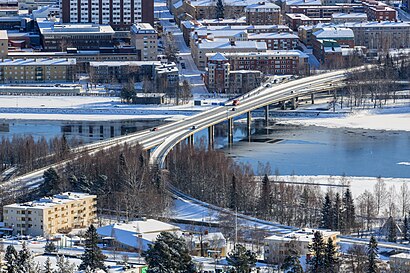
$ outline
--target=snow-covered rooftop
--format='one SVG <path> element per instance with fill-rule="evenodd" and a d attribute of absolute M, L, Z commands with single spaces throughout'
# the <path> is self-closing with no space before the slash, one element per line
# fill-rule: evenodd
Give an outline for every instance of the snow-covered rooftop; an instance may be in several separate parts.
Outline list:
<path fill-rule="evenodd" d="M 208 59 L 211 61 L 224 61 L 228 60 L 227 58 L 220 53 L 219 52 L 217 53 L 210 58 Z"/>
<path fill-rule="evenodd" d="M 223 55 L 228 58 L 230 57 L 228 56 L 248 56 L 246 57 L 254 56 L 261 57 L 280 56 L 291 56 L 304 58 L 308 58 L 308 55 L 298 50 L 267 50 L 263 52 L 249 52 L 233 53 L 235 52 L 229 53 L 224 53 Z"/>
<path fill-rule="evenodd" d="M 332 16 L 333 19 L 360 19 L 367 20 L 367 14 L 365 13 L 333 13 Z"/>
<path fill-rule="evenodd" d="M 254 34 L 248 34 L 248 38 L 249 40 L 264 39 L 298 39 L 300 38 L 296 35 L 291 33 L 256 33 Z"/>
<path fill-rule="evenodd" d="M 354 34 L 352 30 L 348 28 L 338 28 L 336 27 L 332 28 L 328 27 L 326 27 L 314 32 L 313 34 L 317 39 L 334 38 L 349 38 L 353 39 L 354 38 Z"/>
<path fill-rule="evenodd" d="M 280 7 L 277 5 L 273 3 L 265 2 L 259 2 L 247 6 L 245 7 L 245 11 L 251 11 L 249 12 L 255 11 L 262 12 L 269 11 L 267 12 L 276 11 L 280 11 Z"/>
<path fill-rule="evenodd" d="M 410 22 L 402 22 L 386 21 L 382 21 L 380 22 L 376 21 L 373 21 L 369 22 L 349 22 L 338 25 L 338 27 L 353 28 L 371 28 L 390 27 L 398 27 L 409 28 L 410 30 Z"/>
<path fill-rule="evenodd" d="M 86 198 L 96 198 L 96 196 L 94 195 L 90 195 L 85 193 L 65 192 L 65 193 L 54 195 L 51 197 L 45 197 L 38 200 L 24 203 L 17 203 L 4 206 L 4 208 L 45 208 L 49 208 L 66 203 L 68 203 L 74 200 L 80 200 Z"/>
<path fill-rule="evenodd" d="M 76 59 L 74 58 L 48 58 L 46 59 L 5 59 L 1 61 L 0 62 L 0 66 L 25 66 L 42 65 L 51 66 L 51 65 L 55 66 L 64 65 L 75 65 L 76 63 Z"/>
<path fill-rule="evenodd" d="M 247 41 L 236 41 L 233 43 L 230 42 L 229 39 L 218 39 L 213 41 L 205 40 L 198 44 L 198 48 L 201 49 L 213 49 L 218 50 L 218 49 L 222 50 L 227 49 L 252 49 L 260 51 L 264 51 L 267 50 L 267 46 L 265 42 Z"/>

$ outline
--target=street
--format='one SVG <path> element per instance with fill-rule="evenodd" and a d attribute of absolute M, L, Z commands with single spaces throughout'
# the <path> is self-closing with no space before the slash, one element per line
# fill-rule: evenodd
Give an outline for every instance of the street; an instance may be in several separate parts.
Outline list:
<path fill-rule="evenodd" d="M 190 49 L 185 43 L 182 32 L 175 23 L 169 20 L 174 18 L 170 13 L 166 5 L 165 1 L 161 0 L 157 0 L 154 4 L 154 12 L 159 19 L 161 24 L 163 28 L 164 33 L 169 32 L 173 35 L 176 45 L 180 52 L 178 55 L 179 60 L 179 64 L 180 76 L 181 81 L 186 80 L 191 84 L 192 89 L 192 93 L 195 99 L 209 94 L 202 79 L 201 73 L 204 73 L 204 71 L 199 71 L 192 58 Z M 186 64 L 184 69 L 181 67 L 181 63 Z"/>

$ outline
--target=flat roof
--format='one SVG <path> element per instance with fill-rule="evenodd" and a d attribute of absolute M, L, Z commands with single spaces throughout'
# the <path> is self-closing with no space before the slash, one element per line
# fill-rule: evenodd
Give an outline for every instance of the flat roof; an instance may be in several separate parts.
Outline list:
<path fill-rule="evenodd" d="M 59 205 L 63 204 L 68 203 L 75 200 L 80 200 L 86 198 L 96 198 L 96 195 L 91 195 L 84 193 L 69 192 L 65 192 L 65 193 L 54 195 L 51 197 L 45 197 L 38 200 L 24 203 L 17 203 L 4 206 L 4 208 L 8 208 L 9 209 L 14 208 L 18 209 L 19 208 L 23 209 L 34 208 L 39 208 L 37 209 L 46 208 L 50 208 Z"/>
<path fill-rule="evenodd" d="M 247 41 L 235 41 L 234 45 L 233 46 L 229 40 L 230 39 L 217 39 L 212 41 L 206 40 L 202 40 L 202 42 L 198 44 L 198 48 L 201 49 L 212 49 L 216 50 L 221 49 L 221 50 L 226 49 L 230 49 L 234 48 L 239 49 L 248 49 L 263 50 L 267 50 L 267 46 L 265 42 Z"/>
<path fill-rule="evenodd" d="M 299 241 L 310 242 L 314 238 L 314 234 L 317 230 L 321 232 L 323 236 L 327 236 L 340 235 L 340 232 L 328 230 L 314 229 L 301 229 L 282 236 L 274 235 L 265 238 L 265 240 L 284 241 L 291 241 L 295 240 Z"/>
<path fill-rule="evenodd" d="M 247 35 L 249 40 L 254 39 L 299 39 L 299 36 L 296 35 L 291 33 L 252 33 Z"/>
<path fill-rule="evenodd" d="M 49 58 L 45 59 L 5 59 L 1 61 L 0 62 L 0 66 L 26 66 L 41 65 L 45 65 L 49 66 L 52 65 L 56 66 L 61 65 L 75 65 L 76 63 L 76 59 L 74 58 Z"/>
<path fill-rule="evenodd" d="M 365 13 L 333 13 L 332 16 L 332 18 L 337 19 L 350 18 L 367 19 L 367 14 Z"/>
<path fill-rule="evenodd" d="M 340 27 L 355 28 L 359 28 L 363 27 L 364 28 L 368 27 L 369 28 L 388 27 L 399 27 L 410 28 L 410 22 L 404 22 L 386 21 L 382 21 L 380 22 L 376 21 L 373 21 L 369 22 L 347 22 L 342 24 L 336 25 Z"/>
<path fill-rule="evenodd" d="M 161 62 L 159 61 L 104 61 L 100 62 L 90 62 L 90 66 L 131 66 L 135 66 L 152 65 L 157 66 L 161 65 Z"/>
<path fill-rule="evenodd" d="M 82 34 L 80 33 L 89 34 L 93 33 L 104 34 L 115 34 L 115 32 L 110 25 L 87 24 L 51 24 L 41 23 L 39 25 L 40 33 L 43 34 Z"/>
<path fill-rule="evenodd" d="M 299 57 L 308 58 L 308 55 L 304 53 L 299 50 L 267 50 L 264 52 L 246 52 L 236 53 L 232 52 L 228 53 L 222 53 L 225 57 L 229 58 L 229 56 L 255 56 L 259 57 L 268 56 L 292 56 Z M 212 53 L 209 53 L 205 55 L 209 56 L 207 55 L 209 54 L 214 54 Z"/>
<path fill-rule="evenodd" d="M 8 40 L 8 34 L 6 30 L 0 30 L 0 39 Z"/>

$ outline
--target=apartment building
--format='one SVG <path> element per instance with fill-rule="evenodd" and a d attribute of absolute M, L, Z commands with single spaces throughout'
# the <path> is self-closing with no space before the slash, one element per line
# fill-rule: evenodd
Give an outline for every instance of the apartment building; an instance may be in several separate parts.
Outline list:
<path fill-rule="evenodd" d="M 268 50 L 288 50 L 295 49 L 298 47 L 299 43 L 299 38 L 297 35 L 289 33 L 262 33 L 260 34 L 248 34 L 248 40 L 250 41 L 265 42 Z"/>
<path fill-rule="evenodd" d="M 135 23 L 147 23 L 154 24 L 154 19 L 153 0 L 143 0 L 139 1 L 135 0 L 62 0 L 60 5 L 63 23 L 84 23 L 105 24 L 109 24 L 116 30 L 128 30 L 131 25 Z"/>
<path fill-rule="evenodd" d="M 156 60 L 158 53 L 158 33 L 150 24 L 146 23 L 138 23 L 131 26 L 131 45 L 141 52 L 141 60 L 145 61 L 148 60 Z"/>
<path fill-rule="evenodd" d="M 268 49 L 265 42 L 248 41 L 238 41 L 226 39 L 218 39 L 213 41 L 207 40 L 199 40 L 191 45 L 191 53 L 195 62 L 199 69 L 205 69 L 207 62 L 207 54 L 220 52 L 221 53 L 237 53 L 264 52 Z"/>
<path fill-rule="evenodd" d="M 240 53 L 232 52 L 224 53 L 223 56 L 229 60 L 230 68 L 232 70 L 256 70 L 260 71 L 264 74 L 273 75 L 291 75 L 295 74 L 305 75 L 309 75 L 310 69 L 308 61 L 308 55 L 298 50 L 266 50 L 262 52 L 246 52 Z M 215 54 L 207 54 L 206 58 L 211 58 Z"/>
<path fill-rule="evenodd" d="M 76 64 L 76 59 L 4 59 L 0 61 L 0 83 L 37 83 L 60 82 L 69 82 L 74 80 Z"/>
<path fill-rule="evenodd" d="M 113 47 L 113 38 L 115 33 L 113 29 L 110 25 L 82 24 L 58 24 L 54 25 L 46 24 L 39 24 L 41 43 L 43 47 L 44 51 L 65 51 L 69 48 L 75 48 L 79 50 L 95 50 L 101 47 Z"/>
<path fill-rule="evenodd" d="M 337 41 L 340 46 L 349 47 L 349 48 L 353 48 L 355 44 L 355 39 L 354 41 L 355 36 L 353 32 L 350 28 L 334 27 L 323 27 L 319 29 L 312 33 L 312 43 L 313 45 L 315 40 L 327 40 L 331 39 Z"/>
<path fill-rule="evenodd" d="M 264 239 L 265 246 L 264 247 L 264 252 L 265 260 L 269 263 L 279 264 L 283 263 L 286 258 L 290 255 L 290 250 L 297 251 L 299 255 L 308 257 L 312 255 L 309 250 L 309 245 L 311 244 L 314 237 L 314 233 L 317 231 L 321 232 L 323 238 L 323 242 L 327 243 L 328 239 L 331 238 L 336 247 L 340 241 L 338 237 L 341 233 L 326 230 L 302 229 L 283 236 L 274 235 Z"/>
<path fill-rule="evenodd" d="M 252 25 L 276 25 L 281 24 L 281 12 L 280 7 L 273 3 L 262 1 L 264 2 L 260 2 L 253 4 L 249 5 L 245 7 L 246 19 L 247 24 Z"/>
<path fill-rule="evenodd" d="M 394 273 L 405 273 L 410 272 L 410 254 L 406 253 L 401 253 L 397 254 L 390 256 L 390 264 L 391 272 Z"/>
<path fill-rule="evenodd" d="M 209 58 L 207 69 L 207 72 L 204 77 L 205 83 L 207 88 L 209 92 L 226 93 L 236 93 L 240 94 L 248 92 L 260 86 L 262 79 L 262 72 L 258 70 L 231 70 L 229 60 L 219 52 Z"/>
<path fill-rule="evenodd" d="M 333 13 L 352 13 L 363 12 L 363 6 L 360 4 L 340 4 L 342 5 L 326 6 L 318 6 L 314 5 L 310 6 L 290 6 L 289 9 L 289 13 L 292 13 L 303 14 L 311 18 L 331 18 Z"/>
<path fill-rule="evenodd" d="M 201 19 L 208 19 L 212 18 L 219 19 L 216 16 L 216 11 L 215 9 L 217 1 L 211 0 L 196 0 L 192 1 L 188 0 L 187 1 L 183 1 L 183 5 L 182 9 L 194 19 L 198 20 Z M 261 0 L 223 0 L 224 6 L 224 11 L 225 19 L 239 18 L 245 15 L 245 8 L 250 5 L 254 4 L 258 4 Z"/>
<path fill-rule="evenodd" d="M 3 206 L 3 215 L 5 226 L 11 228 L 14 235 L 18 234 L 36 236 L 43 236 L 45 237 L 52 236 L 57 233 L 69 231 L 74 228 L 83 228 L 92 224 L 96 217 L 96 200 L 97 196 L 81 193 L 66 192 L 61 194 L 55 195 L 51 197 L 45 197 L 35 201 L 19 204 L 19 203 Z"/>
<path fill-rule="evenodd" d="M 368 20 L 367 15 L 366 13 L 334 13 L 336 14 L 332 14 L 331 21 L 334 23 L 341 24 L 339 23 L 356 22 L 365 22 Z"/>
<path fill-rule="evenodd" d="M 140 61 L 140 51 L 138 51 L 133 47 L 111 47 L 109 48 L 101 48 L 98 50 L 89 51 L 91 50 L 81 51 L 83 50 L 69 49 L 68 51 L 60 52 L 35 52 L 23 51 L 9 52 L 6 58 L 14 59 L 59 59 L 63 58 L 68 59 L 76 59 L 77 68 L 77 73 L 88 73 L 89 69 L 89 63 L 94 61 Z"/>
<path fill-rule="evenodd" d="M 285 21 L 288 26 L 293 30 L 298 30 L 299 26 L 314 25 L 321 23 L 327 23 L 331 21 L 331 19 L 329 18 L 312 18 L 307 16 L 303 14 L 293 13 L 289 13 L 285 14 Z"/>
<path fill-rule="evenodd" d="M 370 21 L 393 21 L 397 19 L 397 11 L 393 8 L 384 3 L 378 1 L 372 0 L 365 0 L 361 2 L 364 8 L 364 12 L 367 14 L 369 22 Z"/>
<path fill-rule="evenodd" d="M 372 21 L 373 22 L 355 23 L 346 23 L 337 26 L 351 29 L 354 33 L 355 45 L 358 46 L 364 46 L 371 51 L 378 51 L 390 49 L 395 49 L 408 48 L 410 43 L 410 22 L 398 22 L 384 21 L 380 22 Z"/>
<path fill-rule="evenodd" d="M 313 41 L 313 54 L 321 64 L 329 68 L 338 68 L 343 67 L 344 63 L 343 62 L 343 50 L 338 41 L 329 39 L 320 39 Z"/>

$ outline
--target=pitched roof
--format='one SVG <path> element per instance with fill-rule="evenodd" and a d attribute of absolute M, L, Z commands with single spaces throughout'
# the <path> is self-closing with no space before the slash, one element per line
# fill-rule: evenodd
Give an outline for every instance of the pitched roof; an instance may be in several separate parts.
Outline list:
<path fill-rule="evenodd" d="M 208 60 L 212 61 L 227 61 L 228 59 L 220 53 L 219 52 L 217 53 Z"/>

